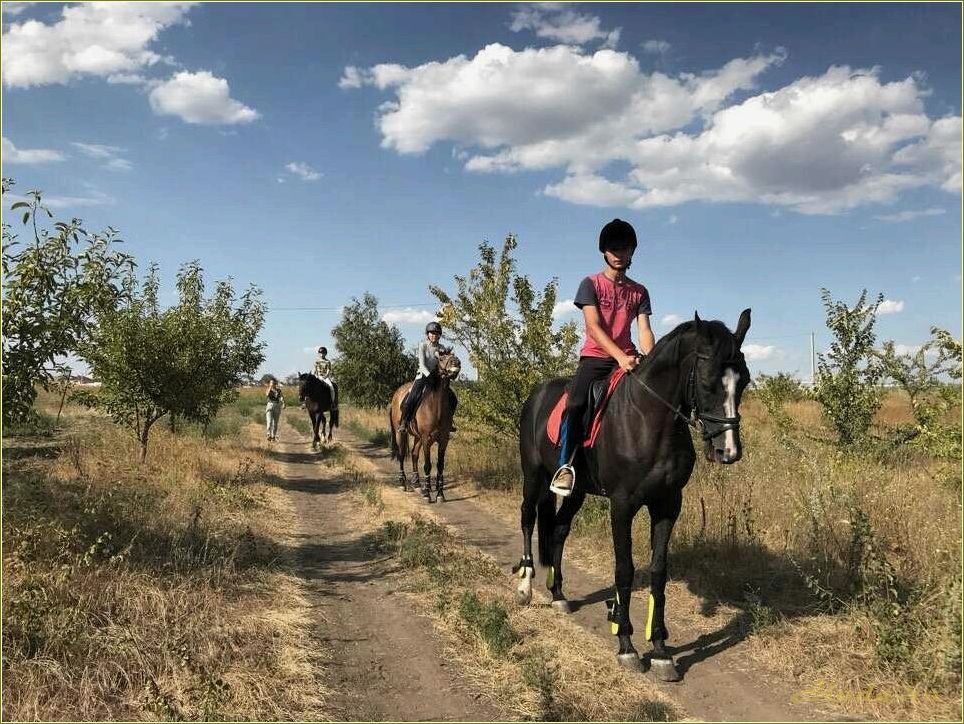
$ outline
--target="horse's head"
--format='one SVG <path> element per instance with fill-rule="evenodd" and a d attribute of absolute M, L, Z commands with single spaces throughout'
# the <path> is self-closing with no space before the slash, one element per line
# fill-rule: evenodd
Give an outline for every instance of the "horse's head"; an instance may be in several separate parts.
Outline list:
<path fill-rule="evenodd" d="M 298 376 L 299 384 L 299 398 L 303 403 L 308 395 L 308 383 L 313 376 L 309 373 L 299 373 Z"/>
<path fill-rule="evenodd" d="M 694 363 L 687 386 L 688 403 L 699 424 L 704 442 L 704 453 L 708 461 L 729 464 L 737 462 L 742 456 L 739 428 L 740 421 L 739 408 L 743 392 L 751 379 L 743 353 L 740 348 L 750 325 L 750 309 L 745 309 L 740 317 L 734 334 L 721 322 L 700 320 L 697 313 L 694 320 L 694 328 L 697 339 Z"/>
<path fill-rule="evenodd" d="M 458 357 L 450 350 L 445 350 L 439 355 L 438 362 L 438 373 L 442 378 L 452 380 L 456 379 L 460 373 L 461 369 L 461 363 Z"/>

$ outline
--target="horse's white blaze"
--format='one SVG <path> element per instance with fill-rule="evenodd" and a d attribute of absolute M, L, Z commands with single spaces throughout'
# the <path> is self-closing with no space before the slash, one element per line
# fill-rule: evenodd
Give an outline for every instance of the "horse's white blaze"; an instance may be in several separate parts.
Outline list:
<path fill-rule="evenodd" d="M 724 406 L 724 413 L 726 417 L 735 417 L 737 413 L 736 404 L 736 398 L 737 386 L 740 376 L 736 371 L 731 368 L 727 368 L 723 376 L 723 384 L 725 393 Z M 733 429 L 725 430 L 724 437 L 724 449 L 725 455 L 729 458 L 735 457 L 738 453 L 736 438 L 736 434 Z"/>

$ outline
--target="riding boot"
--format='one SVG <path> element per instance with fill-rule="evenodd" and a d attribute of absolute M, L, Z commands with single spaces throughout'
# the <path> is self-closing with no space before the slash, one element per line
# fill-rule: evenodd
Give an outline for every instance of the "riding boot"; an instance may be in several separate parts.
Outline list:
<path fill-rule="evenodd" d="M 573 451 L 576 446 L 575 435 L 570 434 L 568 414 L 563 420 L 561 424 L 560 436 L 561 440 L 559 466 L 550 483 L 550 490 L 561 497 L 566 497 L 570 495 L 575 483 L 575 471 L 572 465 Z"/>

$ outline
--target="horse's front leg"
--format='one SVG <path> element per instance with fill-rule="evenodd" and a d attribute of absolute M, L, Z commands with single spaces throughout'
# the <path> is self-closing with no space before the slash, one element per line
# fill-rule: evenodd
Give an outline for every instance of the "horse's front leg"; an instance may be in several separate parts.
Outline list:
<path fill-rule="evenodd" d="M 662 681 L 679 681 L 681 677 L 665 644 L 668 634 L 665 624 L 665 587 L 668 575 L 668 546 L 674 524 L 680 512 L 682 499 L 682 491 L 678 491 L 671 499 L 650 505 L 652 558 L 651 563 L 651 581 L 646 631 L 646 638 L 652 642 L 651 663 L 654 674 Z"/>
<path fill-rule="evenodd" d="M 421 481 L 418 468 L 418 464 L 421 447 L 421 440 L 420 436 L 416 434 L 412 439 L 411 460 L 413 472 L 412 487 L 415 491 L 421 489 Z"/>
<path fill-rule="evenodd" d="M 431 451 L 434 444 L 434 439 L 430 436 L 423 443 L 424 460 L 423 465 L 424 481 L 423 494 L 429 503 L 433 502 L 431 495 L 431 478 L 432 466 Z"/>
<path fill-rule="evenodd" d="M 553 562 L 547 573 L 547 586 L 552 596 L 551 607 L 561 613 L 571 613 L 571 607 L 563 592 L 563 552 L 565 543 L 571 528 L 572 519 L 584 503 L 585 493 L 582 489 L 576 488 L 570 496 L 566 497 L 556 514 L 555 526 L 553 530 Z"/>
<path fill-rule="evenodd" d="M 632 670 L 642 670 L 641 662 L 631 640 L 633 628 L 630 618 L 631 593 L 635 570 L 632 555 L 632 520 L 638 508 L 627 501 L 614 498 L 610 502 L 611 522 L 615 556 L 615 575 L 616 597 L 614 601 L 608 601 L 611 632 L 618 637 L 619 649 L 617 657 L 620 664 Z"/>
<path fill-rule="evenodd" d="M 319 412 L 320 426 L 321 431 L 319 437 L 319 444 L 326 436 L 327 420 L 323 412 Z"/>
<path fill-rule="evenodd" d="M 447 448 L 448 440 L 447 438 L 440 439 L 438 443 L 436 487 L 436 502 L 446 502 L 444 495 L 444 469 L 445 453 Z"/>
<path fill-rule="evenodd" d="M 317 450 L 320 443 L 320 438 L 318 432 L 321 414 L 314 412 L 309 413 L 311 421 L 313 433 L 312 450 Z"/>

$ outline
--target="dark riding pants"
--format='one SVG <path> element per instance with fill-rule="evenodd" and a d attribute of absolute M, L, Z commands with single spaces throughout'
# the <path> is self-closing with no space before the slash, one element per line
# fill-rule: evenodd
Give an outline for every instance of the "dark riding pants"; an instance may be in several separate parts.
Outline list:
<path fill-rule="evenodd" d="M 402 423 L 407 424 L 414 416 L 426 385 L 427 386 L 433 387 L 438 382 L 430 377 L 419 377 L 414 380 L 413 385 L 405 401 L 402 417 Z M 449 387 L 448 394 L 451 412 L 453 416 L 455 412 L 458 402 L 454 393 Z"/>
<path fill-rule="evenodd" d="M 615 359 L 609 357 L 605 358 L 583 356 L 580 360 L 574 376 L 567 387 L 569 394 L 560 434 L 561 439 L 559 465 L 568 464 L 573 453 L 584 440 L 585 432 L 583 420 L 588 405 L 590 389 L 595 381 L 608 377 L 618 367 Z"/>

